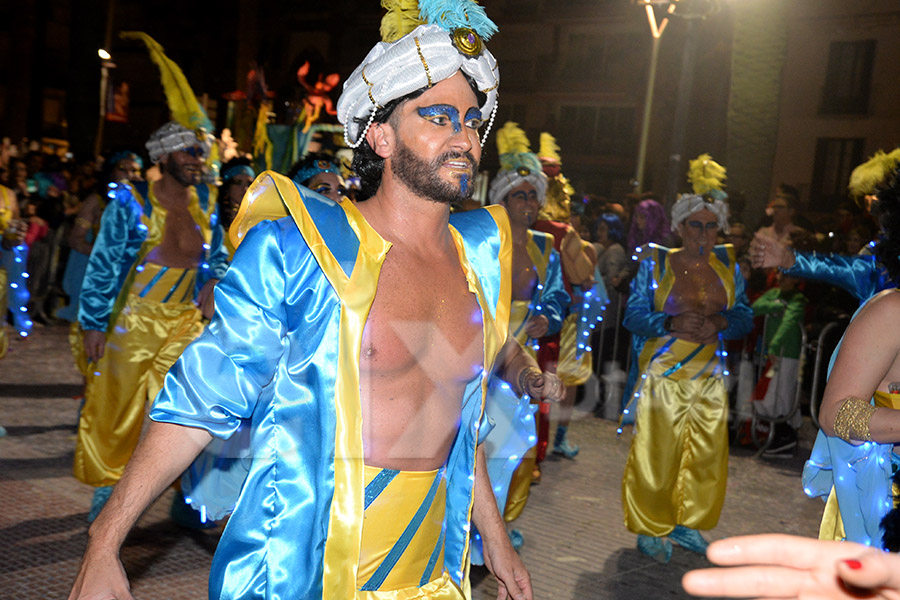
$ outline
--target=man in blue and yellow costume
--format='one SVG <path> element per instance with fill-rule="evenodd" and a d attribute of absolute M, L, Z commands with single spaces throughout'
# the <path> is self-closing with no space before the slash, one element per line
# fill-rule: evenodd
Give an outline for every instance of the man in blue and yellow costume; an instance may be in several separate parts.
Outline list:
<path fill-rule="evenodd" d="M 670 249 L 650 243 L 640 254 L 643 258 L 632 286 L 624 317 L 624 326 L 633 333 L 633 347 L 640 375 L 631 391 L 636 409 L 633 438 L 624 473 L 622 495 L 626 527 L 638 535 L 638 550 L 662 562 L 668 562 L 673 548 L 668 538 L 690 550 L 703 554 L 707 544 L 697 529 L 711 529 L 717 524 L 726 491 L 728 448 L 727 423 L 728 404 L 723 340 L 741 338 L 751 330 L 753 317 L 731 245 L 715 246 L 719 229 L 727 231 L 728 211 L 723 192 L 711 183 L 724 178 L 724 170 L 705 155 L 690 164 L 695 193 L 681 195 L 672 208 L 672 226 L 682 239 L 682 248 Z"/>
<path fill-rule="evenodd" d="M 337 109 L 362 182 L 360 203 L 336 203 L 271 172 L 262 173 L 248 191 L 230 234 L 238 245 L 230 270 L 216 288 L 216 312 L 206 332 L 187 349 L 171 371 L 150 415 L 154 420 L 104 511 L 95 522 L 72 598 L 109 594 L 127 597 L 127 583 L 117 555 L 125 535 L 142 511 L 213 437 L 230 438 L 241 429 L 249 437 L 245 479 L 216 552 L 210 576 L 210 598 L 362 598 L 464 598 L 471 524 L 483 534 L 486 563 L 512 598 L 532 598 L 528 574 L 509 542 L 484 467 L 480 442 L 488 431 L 483 415 L 488 380 L 496 365 L 517 390 L 537 397 L 561 395 L 508 336 L 511 243 L 506 212 L 500 207 L 450 215 L 450 205 L 470 195 L 483 140 L 497 101 L 498 65 L 480 41 L 495 29 L 477 4 L 454 3 L 425 10 L 411 28 L 388 26 L 380 42 L 347 81 Z"/>
<path fill-rule="evenodd" d="M 203 330 L 202 315 L 212 313 L 212 289 L 227 267 L 222 230 L 217 223 L 215 188 L 201 183 L 203 158 L 210 149 L 208 137 L 171 121 L 151 135 L 147 145 L 152 160 L 159 165 L 163 177 L 151 185 L 141 182 L 111 182 L 108 186 L 108 200 L 86 269 L 80 299 L 79 321 L 84 333 L 84 351 L 92 366 L 87 370 L 85 400 L 80 416 L 73 474 L 80 480 L 96 487 L 89 518 L 94 520 L 120 477 L 139 440 L 148 403 L 161 389 L 164 375 L 185 348 Z"/>

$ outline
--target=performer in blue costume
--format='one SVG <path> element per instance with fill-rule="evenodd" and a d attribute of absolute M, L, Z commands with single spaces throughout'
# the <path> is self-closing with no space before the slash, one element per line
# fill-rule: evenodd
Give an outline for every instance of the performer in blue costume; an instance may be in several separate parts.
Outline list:
<path fill-rule="evenodd" d="M 160 164 L 164 176 L 152 185 L 141 182 L 108 183 L 108 200 L 86 270 L 81 291 L 79 316 L 86 358 L 92 363 L 86 374 L 85 402 L 80 415 L 74 466 L 75 478 L 96 488 L 88 519 L 92 522 L 108 498 L 140 438 L 148 402 L 154 398 L 162 386 L 164 375 L 186 346 L 203 331 L 202 313 L 212 314 L 212 289 L 227 267 L 227 256 L 222 245 L 223 233 L 217 222 L 215 187 L 200 184 L 201 158 L 209 149 L 208 139 L 171 121 L 153 134 L 147 144 L 152 159 Z"/>
<path fill-rule="evenodd" d="M 862 303 L 880 291 L 894 287 L 896 283 L 872 253 L 875 241 L 868 243 L 859 254 L 852 256 L 830 253 L 798 252 L 758 233 L 751 242 L 750 257 L 754 268 L 779 268 L 787 275 L 817 280 L 843 288 L 852 294 Z M 878 191 L 887 185 L 886 179 L 900 161 L 900 147 L 889 153 L 878 151 L 869 160 L 855 168 L 851 174 L 848 189 L 868 214 L 877 202 Z"/>
<path fill-rule="evenodd" d="M 80 207 L 73 226 L 68 235 L 68 243 L 71 249 L 67 261 L 62 283 L 63 290 L 70 300 L 67 305 L 58 309 L 54 317 L 73 323 L 77 323 L 80 289 L 93 244 L 99 230 L 100 218 L 107 203 L 108 183 L 121 183 L 126 181 L 137 182 L 142 181 L 143 160 L 132 151 L 119 151 L 113 153 L 103 164 L 100 180 L 95 191 L 85 198 Z"/>
<path fill-rule="evenodd" d="M 672 250 L 652 244 L 644 248 L 624 316 L 624 326 L 632 332 L 634 360 L 640 374 L 630 391 L 636 408 L 634 433 L 623 479 L 622 499 L 626 526 L 638 535 L 638 549 L 662 563 L 671 559 L 672 546 L 665 536 L 690 550 L 703 554 L 707 544 L 697 529 L 711 529 L 717 524 L 726 491 L 728 450 L 726 372 L 723 340 L 743 337 L 751 330 L 753 317 L 731 246 L 715 246 L 718 230 L 727 231 L 728 210 L 721 190 L 704 183 L 698 174 L 712 169 L 708 155 L 690 163 L 695 193 L 682 195 L 672 208 L 672 226 L 684 242 L 682 248 Z"/>
<path fill-rule="evenodd" d="M 491 184 L 489 196 L 492 204 L 502 205 L 509 214 L 513 250 L 512 259 L 512 288 L 509 333 L 534 357 L 539 338 L 559 332 L 570 300 L 563 284 L 560 258 L 551 235 L 530 229 L 545 201 L 547 182 L 537 155 L 531 152 L 526 135 L 515 123 L 509 122 L 496 132 L 501 167 Z M 527 501 L 535 465 L 537 435 L 535 413 L 537 407 L 528 396 L 518 396 L 507 383 L 493 379 L 485 412 L 495 426 L 485 445 L 488 470 L 500 511 L 508 524 L 521 514 Z M 472 564 L 483 564 L 480 543 L 480 535 L 476 533 L 472 557 Z M 509 533 L 512 544 L 517 549 L 525 542 L 521 531 L 512 528 Z"/>
<path fill-rule="evenodd" d="M 497 65 L 472 27 L 484 30 L 484 13 L 473 3 L 461 8 L 452 33 L 438 25 L 422 24 L 393 42 L 380 43 L 348 80 L 337 109 L 349 143 L 357 148 L 354 170 L 362 176 L 361 203 L 334 203 L 272 173 L 263 173 L 249 190 L 231 232 L 238 247 L 228 273 L 216 288 L 216 313 L 208 329 L 178 360 L 153 408 L 151 426 L 105 510 L 95 522 L 73 595 L 76 599 L 96 593 L 127 597 L 127 582 L 116 554 L 127 532 L 143 510 L 214 436 L 226 439 L 243 427 L 249 429 L 249 470 L 214 559 L 210 581 L 211 598 L 464 598 L 471 524 L 482 533 L 487 564 L 500 581 L 501 591 L 517 598 L 532 598 L 528 573 L 510 545 L 483 466 L 484 396 L 499 353 L 516 350 L 508 338 L 511 246 L 507 218 L 501 207 L 450 216 L 450 203 L 467 198 L 481 153 L 483 116 L 493 113 L 497 96 Z M 550 384 L 522 352 L 503 363 L 502 373 L 521 392 L 544 397 Z M 454 18 L 454 11 L 439 10 L 433 19 Z"/>
<path fill-rule="evenodd" d="M 827 498 L 819 535 L 821 539 L 848 540 L 900 552 L 900 532 L 895 517 L 883 520 L 896 505 L 891 478 L 900 463 L 893 449 L 900 439 L 895 432 L 900 398 L 900 365 L 897 356 L 900 349 L 884 331 L 891 331 L 900 320 L 900 298 L 895 287 L 874 295 L 858 310 L 833 355 L 819 418 L 821 429 L 803 474 L 804 489 L 808 496 Z M 900 161 L 894 160 L 886 164 L 886 172 L 877 188 L 878 199 L 874 206 L 881 228 L 880 238 L 875 247 L 875 256 L 890 281 L 896 281 L 900 273 L 900 191 Z"/>

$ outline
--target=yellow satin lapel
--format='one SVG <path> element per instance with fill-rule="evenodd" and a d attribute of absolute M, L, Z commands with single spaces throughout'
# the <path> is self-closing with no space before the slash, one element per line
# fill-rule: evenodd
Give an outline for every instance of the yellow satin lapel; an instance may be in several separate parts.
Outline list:
<path fill-rule="evenodd" d="M 552 248 L 551 244 L 547 244 L 546 253 L 542 253 L 534 241 L 534 235 L 532 230 L 527 230 L 528 237 L 528 241 L 526 245 L 526 249 L 530 259 L 537 269 L 539 281 L 542 285 L 546 283 L 546 275 L 549 258 L 549 252 Z"/>
<path fill-rule="evenodd" d="M 488 212 L 497 224 L 500 238 L 499 258 L 501 275 L 495 322 L 501 339 L 505 341 L 508 331 L 511 305 L 512 269 L 512 243 L 508 215 L 505 209 L 497 205 L 487 206 Z"/>
<path fill-rule="evenodd" d="M 710 252 L 709 257 L 709 264 L 714 270 L 720 279 L 726 292 L 727 298 L 726 308 L 730 308 L 734 305 L 735 299 L 735 286 L 733 274 L 729 268 L 721 262 L 715 252 Z M 729 245 L 726 247 L 728 254 L 730 264 L 734 264 L 735 257 L 733 247 Z"/>
<path fill-rule="evenodd" d="M 275 177 L 283 177 L 268 170 L 260 174 L 248 189 L 242 200 L 237 214 L 228 232 L 232 244 L 235 250 L 252 227 L 264 220 L 277 220 L 289 215 L 281 194 L 276 187 Z M 288 189 L 287 184 L 283 188 Z"/>
<path fill-rule="evenodd" d="M 493 317 L 477 276 L 473 271 L 466 257 L 461 235 L 450 225 L 450 229 L 460 255 L 461 263 L 471 284 L 475 284 L 477 298 L 483 314 L 484 372 L 490 373 L 500 349 L 507 340 L 511 305 L 511 273 L 512 245 L 507 212 L 496 204 L 487 209 L 497 225 L 500 237 L 499 259 L 501 270 L 500 288 L 496 310 L 496 318 Z M 468 574 L 470 532 L 467 528 L 463 562 L 457 569 Z M 482 421 L 488 389 L 488 377 L 483 375 L 481 383 L 482 404 L 478 420 Z M 468 509 L 468 520 L 471 524 L 474 497 L 472 493 Z M 477 444 L 472 459 L 473 474 L 477 458 Z"/>
<path fill-rule="evenodd" d="M 670 255 L 679 250 L 673 250 L 666 252 L 665 257 L 661 259 L 660 256 L 661 253 L 659 248 L 653 248 L 654 272 L 654 280 L 658 282 L 658 287 L 654 295 L 655 310 L 659 311 L 663 310 L 668 297 L 674 284 L 675 277 L 670 264 Z M 661 277 L 660 260 L 663 260 L 665 268 Z"/>

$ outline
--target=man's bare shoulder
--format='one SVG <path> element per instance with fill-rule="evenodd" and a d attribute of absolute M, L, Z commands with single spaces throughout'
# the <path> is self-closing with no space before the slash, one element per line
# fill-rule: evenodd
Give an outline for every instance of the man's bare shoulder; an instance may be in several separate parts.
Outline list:
<path fill-rule="evenodd" d="M 876 325 L 880 328 L 895 324 L 900 325 L 900 290 L 892 288 L 880 292 L 873 297 L 864 305 L 855 318 L 853 322 L 868 323 Z"/>

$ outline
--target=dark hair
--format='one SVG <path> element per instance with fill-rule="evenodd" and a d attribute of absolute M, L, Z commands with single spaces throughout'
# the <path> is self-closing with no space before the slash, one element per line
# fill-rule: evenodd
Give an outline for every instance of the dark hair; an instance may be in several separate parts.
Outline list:
<path fill-rule="evenodd" d="M 606 224 L 608 232 L 607 236 L 610 241 L 620 244 L 624 242 L 625 233 L 623 223 L 617 214 L 608 212 L 600 215 L 595 221 L 593 234 L 595 239 L 597 239 L 597 230 L 601 222 Z"/>
<path fill-rule="evenodd" d="M 878 191 L 878 200 L 874 207 L 874 213 L 882 230 L 873 252 L 879 261 L 887 270 L 891 279 L 895 284 L 900 278 L 900 172 L 895 171 L 890 177 L 888 185 Z"/>
<path fill-rule="evenodd" d="M 776 195 L 780 195 L 786 202 L 789 209 L 796 209 L 799 199 L 799 193 L 797 189 L 790 185 L 782 183 L 776 187 Z"/>
<path fill-rule="evenodd" d="M 125 151 L 139 157 L 138 153 L 126 148 L 117 148 L 103 155 L 104 159 L 97 178 L 94 189 L 102 198 L 108 191 L 107 185 L 112 182 L 112 174 L 122 160 L 114 161 L 112 159 L 115 155 Z"/>
<path fill-rule="evenodd" d="M 373 150 L 367 140 L 363 139 L 359 147 L 354 150 L 351 170 L 358 175 L 360 182 L 360 188 L 356 197 L 356 201 L 363 201 L 373 196 L 380 186 L 384 167 L 384 159 Z M 396 108 L 403 103 L 416 98 L 423 94 L 428 88 L 424 87 L 389 102 L 383 107 L 376 110 L 372 124 L 380 124 L 388 122 L 394 114 Z M 486 100 L 486 95 L 478 90 L 477 84 L 468 74 L 462 73 L 475 94 L 479 106 L 483 105 Z M 360 131 L 365 127 L 368 118 L 359 117 L 354 119 Z"/>

